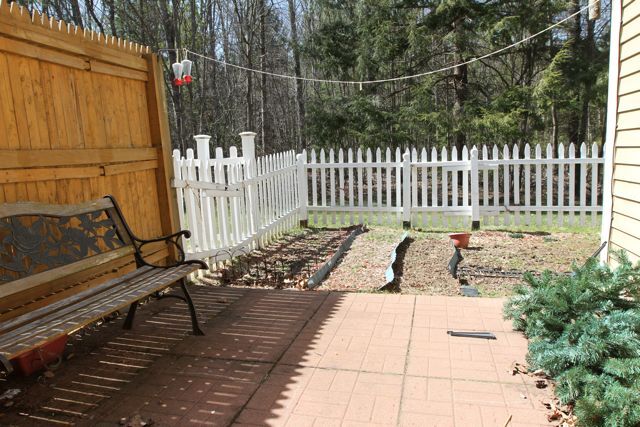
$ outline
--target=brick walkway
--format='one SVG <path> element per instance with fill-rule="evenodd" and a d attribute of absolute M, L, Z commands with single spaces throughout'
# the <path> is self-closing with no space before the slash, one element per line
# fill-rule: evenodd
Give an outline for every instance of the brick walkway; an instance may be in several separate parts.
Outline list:
<path fill-rule="evenodd" d="M 144 307 L 133 331 L 120 331 L 120 321 L 109 324 L 92 334 L 95 350 L 67 361 L 50 384 L 32 386 L 27 393 L 33 403 L 26 416 L 24 406 L 0 419 L 0 423 L 38 424 L 47 420 L 80 425 L 115 425 L 137 413 L 157 426 L 203 425 L 344 426 L 384 425 L 421 426 L 504 426 L 511 415 L 511 426 L 548 425 L 541 400 L 548 400 L 550 391 L 537 389 L 532 378 L 509 373 L 513 361 L 524 362 L 526 340 L 501 319 L 502 300 L 398 295 L 251 290 L 198 287 L 193 294 L 203 312 L 205 337 L 188 336 L 189 320 L 181 303 L 154 302 Z M 495 341 L 448 337 L 446 329 L 490 330 L 499 338 Z"/>

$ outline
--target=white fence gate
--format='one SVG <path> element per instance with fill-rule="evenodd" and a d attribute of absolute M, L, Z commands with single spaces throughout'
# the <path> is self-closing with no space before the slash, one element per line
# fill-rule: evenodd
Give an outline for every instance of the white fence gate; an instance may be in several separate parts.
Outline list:
<path fill-rule="evenodd" d="M 197 135 L 197 159 L 192 149 L 187 149 L 186 158 L 181 157 L 179 150 L 174 150 L 173 156 L 174 170 L 173 184 L 177 191 L 181 227 L 191 230 L 192 238 L 183 242 L 188 259 L 208 258 L 213 262 L 223 261 L 264 245 L 277 234 L 298 225 L 299 198 L 298 193 L 298 175 L 295 153 L 291 151 L 255 158 L 254 132 L 241 133 L 243 157 L 239 157 L 235 147 L 230 148 L 228 157 L 224 157 L 223 148 L 216 148 L 214 158 L 210 157 L 209 136 Z"/>
<path fill-rule="evenodd" d="M 398 224 L 428 227 L 449 228 L 485 225 L 599 225 L 597 217 L 601 210 L 602 165 L 604 160 L 595 144 L 589 148 L 582 143 L 577 157 L 573 143 L 566 149 L 561 143 L 555 151 L 548 145 L 543 155 L 542 146 L 525 146 L 521 157 L 519 147 L 463 149 L 459 161 L 457 150 L 391 150 L 332 150 L 297 154 L 291 151 L 255 158 L 255 133 L 245 132 L 242 136 L 242 158 L 233 146 L 226 158 L 218 147 L 214 157 L 210 155 L 209 136 L 197 135 L 197 158 L 190 148 L 182 158 L 178 150 L 174 151 L 174 185 L 177 189 L 181 226 L 192 231 L 193 237 L 184 243 L 189 259 L 208 258 L 213 262 L 222 261 L 264 245 L 275 236 L 310 219 L 316 225 L 341 226 L 359 223 Z"/>

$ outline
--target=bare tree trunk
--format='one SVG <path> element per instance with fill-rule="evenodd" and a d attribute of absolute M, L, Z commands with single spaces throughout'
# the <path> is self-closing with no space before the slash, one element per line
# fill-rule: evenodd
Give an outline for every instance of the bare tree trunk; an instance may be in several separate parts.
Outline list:
<path fill-rule="evenodd" d="M 247 83 L 246 98 L 246 131 L 254 131 L 255 124 L 253 114 L 254 109 L 253 102 L 253 77 L 251 71 L 247 71 L 246 74 Z M 246 46 L 247 66 L 249 69 L 253 69 L 253 62 L 251 56 L 251 47 L 248 43 Z"/>
<path fill-rule="evenodd" d="M 248 69 L 253 69 L 253 43 L 255 34 L 254 29 L 257 23 L 256 14 L 256 0 L 247 0 L 245 3 L 238 0 L 233 0 L 234 11 L 237 17 L 240 40 L 244 45 L 244 53 L 246 61 L 246 65 Z M 246 70 L 246 77 L 247 84 L 245 97 L 246 115 L 245 126 L 247 131 L 255 131 L 254 109 L 253 98 L 253 78 L 252 71 Z"/>
<path fill-rule="evenodd" d="M 85 0 L 85 7 L 89 13 L 91 17 L 91 18 L 96 25 L 99 31 L 99 32 L 104 34 L 104 28 L 100 19 L 96 16 L 94 2 L 93 0 Z"/>
<path fill-rule="evenodd" d="M 72 15 L 72 20 L 75 25 L 79 27 L 84 27 L 82 16 L 78 0 L 70 0 L 70 3 Z"/>
<path fill-rule="evenodd" d="M 299 79 L 301 76 L 301 69 L 300 52 L 297 27 L 297 16 L 295 0 L 288 0 L 291 41 L 293 53 L 294 65 L 294 73 L 297 78 L 295 84 L 296 110 L 297 138 L 297 149 L 300 151 L 307 148 L 307 143 L 305 133 L 305 113 L 304 92 L 303 81 Z"/>
<path fill-rule="evenodd" d="M 582 105 L 581 118 L 579 132 L 579 143 L 588 142 L 589 120 L 589 116 L 590 104 L 592 96 L 593 88 L 596 82 L 595 73 L 584 73 L 588 76 L 584 80 L 584 88 L 582 96 Z M 586 66 L 593 63 L 595 55 L 595 49 L 594 33 L 595 25 L 594 21 L 587 21 L 587 35 L 584 41 L 584 58 L 586 58 Z"/>
<path fill-rule="evenodd" d="M 174 2 L 173 11 L 169 13 L 167 1 L 161 1 L 160 6 L 165 32 L 165 36 L 166 44 L 168 49 L 175 49 L 179 44 L 179 39 L 177 26 L 177 22 L 179 6 L 179 2 Z M 170 95 L 174 107 L 173 116 L 173 120 L 176 125 L 174 135 L 174 144 L 176 141 L 184 154 L 187 148 L 183 137 L 183 109 L 180 88 L 172 85 Z M 177 52 L 170 50 L 169 57 L 171 62 L 177 61 Z"/>
<path fill-rule="evenodd" d="M 551 136 L 551 142 L 553 146 L 554 150 L 558 145 L 558 115 L 557 110 L 555 104 L 552 104 L 551 107 L 552 128 L 551 131 L 552 131 Z"/>
<path fill-rule="evenodd" d="M 261 74 L 261 137 L 262 154 L 266 153 L 266 141 L 270 141 L 272 144 L 267 114 L 266 110 L 268 97 L 267 88 L 267 77 L 265 74 Z M 266 70 L 266 57 L 267 53 L 266 46 L 266 19 L 268 12 L 266 0 L 261 0 L 260 29 L 260 68 L 264 73 Z"/>
<path fill-rule="evenodd" d="M 572 43 L 571 47 L 573 60 L 578 62 L 580 55 L 581 25 L 581 15 L 579 14 L 574 19 L 573 24 L 570 28 L 568 37 L 569 37 L 568 43 Z M 568 135 L 569 143 L 580 144 L 580 119 L 581 113 L 575 109 L 570 109 L 568 121 Z M 571 12 L 577 12 L 580 8 L 580 0 L 571 0 Z"/>
<path fill-rule="evenodd" d="M 116 25 L 116 18 L 115 20 L 116 14 L 114 0 L 105 0 L 108 10 L 108 18 L 110 26 L 110 31 L 113 36 L 117 37 L 118 33 Z"/>
<path fill-rule="evenodd" d="M 456 66 L 453 73 L 454 89 L 455 96 L 453 112 L 454 114 L 454 118 L 457 124 L 463 123 L 464 119 L 464 112 L 465 106 L 468 96 L 468 68 L 466 64 Z M 466 133 L 462 130 L 458 128 L 455 132 L 455 140 L 454 142 L 457 149 L 459 158 L 461 158 L 463 148 L 466 144 Z M 465 61 L 461 54 L 462 50 L 462 46 L 456 46 L 456 50 L 454 56 L 456 63 L 461 63 Z M 454 31 L 458 31 L 458 27 L 457 22 L 454 22 Z"/>

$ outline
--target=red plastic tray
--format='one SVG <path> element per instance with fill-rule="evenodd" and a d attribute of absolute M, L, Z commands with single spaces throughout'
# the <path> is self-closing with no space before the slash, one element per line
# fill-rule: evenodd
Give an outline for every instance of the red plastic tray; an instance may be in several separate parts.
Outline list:
<path fill-rule="evenodd" d="M 64 335 L 45 344 L 40 347 L 23 354 L 11 360 L 15 370 L 26 376 L 30 375 L 43 369 L 48 365 L 57 362 L 64 351 L 65 346 L 68 340 L 68 335 Z"/>

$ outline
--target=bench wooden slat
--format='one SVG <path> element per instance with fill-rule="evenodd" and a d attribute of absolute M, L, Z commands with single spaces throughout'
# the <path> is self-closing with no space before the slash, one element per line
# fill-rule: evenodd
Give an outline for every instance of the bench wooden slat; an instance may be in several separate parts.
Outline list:
<path fill-rule="evenodd" d="M 74 205 L 62 205 L 48 204 L 36 202 L 21 202 L 0 204 L 0 218 L 12 216 L 27 215 L 67 216 L 75 216 L 97 211 L 106 210 L 114 207 L 112 201 L 106 198 L 96 200 Z"/>
<path fill-rule="evenodd" d="M 30 313 L 7 322 L 12 329 L 5 327 L 4 323 L 0 325 L 0 329 L 9 332 L 8 337 L 0 336 L 0 347 L 15 339 L 15 336 L 36 332 L 38 325 L 42 324 L 41 319 L 46 318 L 47 326 L 55 326 L 54 322 L 64 318 L 72 318 L 80 314 L 80 310 L 99 305 L 104 300 L 108 302 L 135 292 L 137 288 L 146 284 L 151 279 L 161 280 L 172 273 L 174 269 L 144 268 L 133 271 L 126 280 L 119 278 L 106 282 L 101 286 L 84 292 L 71 304 L 59 306 L 54 310 L 44 313 L 40 312 L 40 316 L 29 319 Z M 165 287 L 171 282 L 162 281 Z M 47 310 L 48 306 L 41 310 Z"/>
<path fill-rule="evenodd" d="M 133 287 L 146 282 L 144 281 L 155 274 L 163 272 L 158 269 L 149 268 L 142 271 L 139 269 L 133 272 L 127 280 L 123 280 L 119 278 L 106 282 L 100 287 L 99 292 L 93 292 L 97 288 L 93 288 L 82 293 L 82 297 L 78 299 L 72 304 L 63 305 L 58 307 L 54 310 L 49 310 L 45 312 L 40 311 L 40 316 L 35 318 L 29 319 L 30 313 L 12 320 L 9 326 L 0 325 L 0 329 L 5 329 L 8 333 L 4 336 L 0 336 L 0 349 L 8 343 L 16 341 L 16 337 L 39 333 L 38 325 L 42 325 L 42 319 L 46 319 L 45 326 L 53 327 L 62 319 L 72 318 L 79 314 L 79 310 L 92 304 L 96 304 L 103 299 L 115 299 L 120 294 L 128 290 L 124 285 Z M 43 307 L 43 311 L 49 307 Z"/>
<path fill-rule="evenodd" d="M 92 296 L 81 300 L 76 303 L 61 310 L 56 310 L 47 316 L 41 317 L 35 321 L 13 330 L 0 339 L 0 353 L 9 358 L 15 357 L 56 337 L 71 333 L 78 329 L 107 315 L 128 306 L 133 302 L 166 288 L 168 284 L 175 282 L 198 269 L 198 265 L 184 265 L 165 269 L 153 269 L 149 271 L 152 273 L 139 282 L 130 283 L 117 280 L 116 285 Z"/>
<path fill-rule="evenodd" d="M 150 270 L 154 269 L 150 267 L 143 267 L 126 274 L 105 282 L 97 286 L 78 293 L 70 297 L 45 306 L 18 317 L 0 323 L 0 335 L 9 332 L 25 324 L 50 314 L 52 312 L 59 312 L 64 308 L 70 306 L 90 297 L 102 293 L 124 281 L 128 281 L 137 278 Z M 0 342 L 3 340 L 0 337 Z"/>
<path fill-rule="evenodd" d="M 89 269 L 106 264 L 120 258 L 131 255 L 136 251 L 132 246 L 128 246 L 86 258 L 79 261 L 39 273 L 35 274 L 0 285 L 0 298 L 4 299 L 12 295 L 24 292 L 43 284 L 50 283 Z"/>
<path fill-rule="evenodd" d="M 122 276 L 136 269 L 134 256 L 127 256 L 82 272 L 50 282 L 38 287 L 32 288 L 28 291 L 0 299 L 0 323 L 4 322 L 67 298 L 108 281 Z M 168 250 L 165 245 L 159 244 L 154 249 L 155 251 L 144 256 L 149 263 L 157 263 L 167 258 Z"/>

